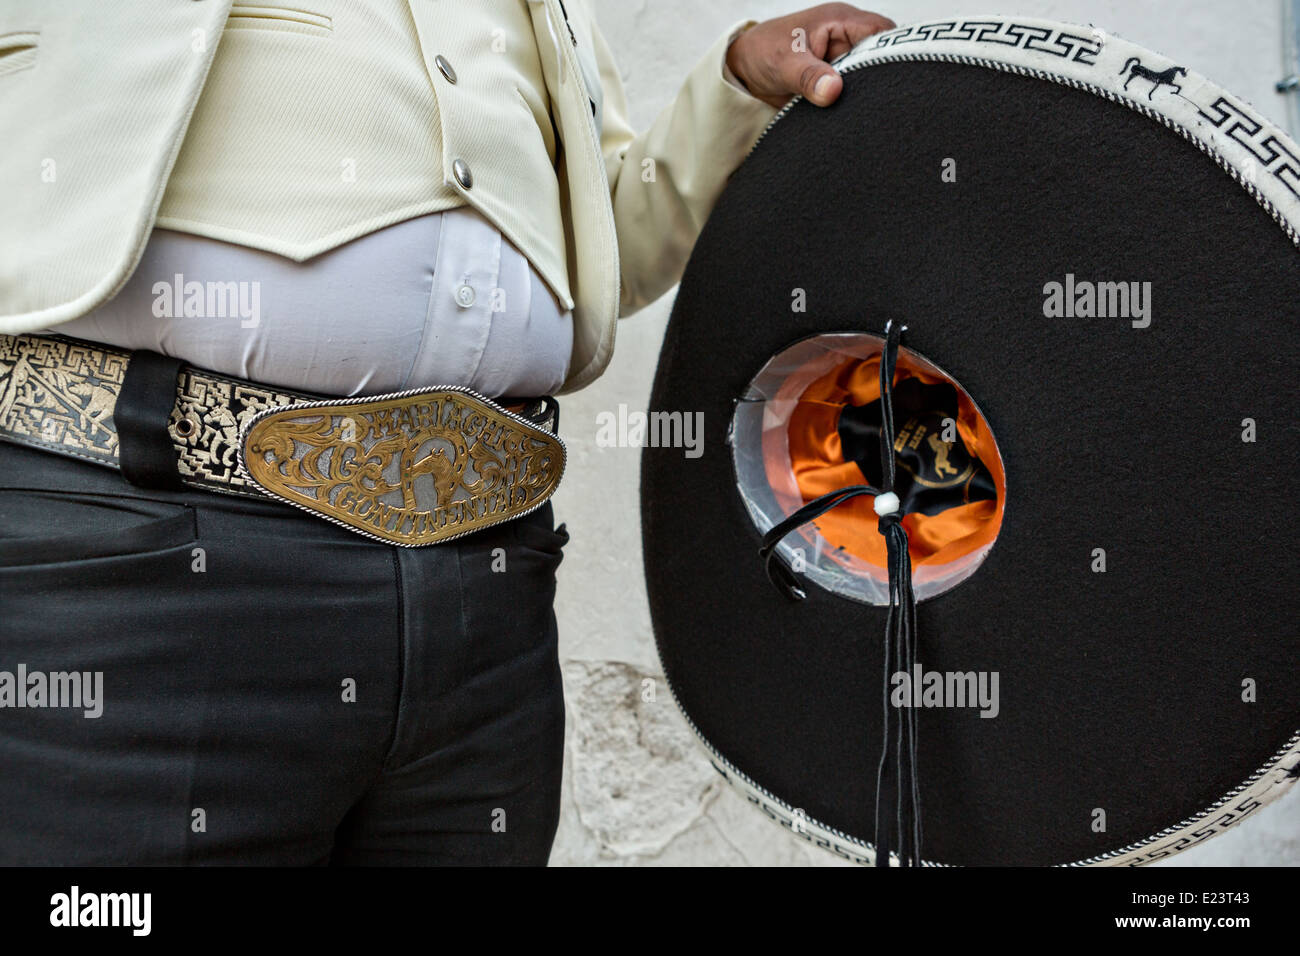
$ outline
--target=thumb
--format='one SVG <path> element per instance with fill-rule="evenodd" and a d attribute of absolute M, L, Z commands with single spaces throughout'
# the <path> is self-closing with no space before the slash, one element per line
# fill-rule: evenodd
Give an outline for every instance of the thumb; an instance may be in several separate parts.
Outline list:
<path fill-rule="evenodd" d="M 784 70 L 789 88 L 796 90 L 806 99 L 815 105 L 823 107 L 831 105 L 839 96 L 843 87 L 843 80 L 834 68 L 825 61 L 806 51 L 789 58 Z"/>

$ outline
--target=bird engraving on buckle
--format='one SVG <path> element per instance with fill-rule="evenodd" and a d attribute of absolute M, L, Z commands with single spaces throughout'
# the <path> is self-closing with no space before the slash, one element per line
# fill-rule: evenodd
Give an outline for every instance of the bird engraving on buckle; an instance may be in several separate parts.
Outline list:
<path fill-rule="evenodd" d="M 239 445 L 240 468 L 267 494 L 376 539 L 401 546 L 418 547 L 447 541 L 529 513 L 542 505 L 558 487 L 565 465 L 565 447 L 557 437 L 465 388 L 415 390 L 374 397 L 276 406 L 258 414 L 245 425 Z"/>

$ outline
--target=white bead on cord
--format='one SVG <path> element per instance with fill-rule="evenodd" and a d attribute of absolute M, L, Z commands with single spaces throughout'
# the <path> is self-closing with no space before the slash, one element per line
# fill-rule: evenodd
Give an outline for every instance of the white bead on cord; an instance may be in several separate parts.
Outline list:
<path fill-rule="evenodd" d="M 900 499 L 893 491 L 875 496 L 873 507 L 876 514 L 881 517 L 895 513 L 899 510 L 900 504 Z"/>

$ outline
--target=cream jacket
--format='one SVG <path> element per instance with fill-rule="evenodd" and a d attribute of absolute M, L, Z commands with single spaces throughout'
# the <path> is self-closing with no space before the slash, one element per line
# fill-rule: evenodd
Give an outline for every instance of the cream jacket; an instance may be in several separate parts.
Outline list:
<path fill-rule="evenodd" d="M 637 310 L 675 285 L 700 229 L 729 177 L 776 111 L 725 79 L 725 48 L 739 26 L 720 38 L 690 74 L 673 103 L 639 136 L 628 125 L 623 87 L 612 56 L 583 0 L 409 0 L 425 70 L 434 91 L 444 187 L 480 212 L 520 248 L 574 316 L 575 340 L 566 392 L 591 383 L 609 363 L 617 318 Z M 158 213 L 231 9 L 232 0 L 60 0 L 50 3 L 0 0 L 0 312 L 0 334 L 33 331 L 82 315 L 114 295 L 133 274 Z M 508 68 L 529 70 L 528 84 L 510 83 L 486 39 L 496 3 L 527 7 L 535 48 Z M 546 91 L 553 135 L 548 143 L 532 111 L 520 108 L 520 85 Z M 279 251 L 299 259 L 322 250 L 320 240 Z M 267 156 L 267 163 L 291 162 L 294 156 Z"/>

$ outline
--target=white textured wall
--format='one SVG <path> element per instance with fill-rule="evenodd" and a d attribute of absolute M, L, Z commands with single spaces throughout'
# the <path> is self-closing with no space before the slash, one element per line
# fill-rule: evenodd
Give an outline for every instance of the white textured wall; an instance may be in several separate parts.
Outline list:
<path fill-rule="evenodd" d="M 642 572 L 639 533 L 639 451 L 595 446 L 596 416 L 620 405 L 645 409 L 672 295 L 620 325 L 617 353 L 606 375 L 593 386 L 562 401 L 562 431 L 572 456 L 567 478 L 556 497 L 557 520 L 566 521 L 573 536 L 561 572 L 557 607 L 569 709 L 569 734 L 564 812 L 551 863 L 630 865 L 731 864 L 836 865 L 837 859 L 788 834 L 738 798 L 710 767 L 664 687 L 654 647 Z M 1282 123 L 1286 119 L 1280 98 L 1271 87 L 1281 74 L 1280 0 L 1158 2 L 1151 0 L 1026 0 L 1000 7 L 984 2 L 920 0 L 874 7 L 900 24 L 961 14 L 1016 13 L 1090 23 L 1169 56 L 1225 86 Z M 812 5 L 793 0 L 590 0 L 622 68 L 634 123 L 643 128 L 674 94 L 681 78 L 716 36 L 738 19 L 763 19 Z M 1293 793 L 1236 829 L 1176 859 L 1185 864 L 1300 864 L 1300 797 Z M 641 680 L 659 676 L 657 702 L 642 703 Z"/>

